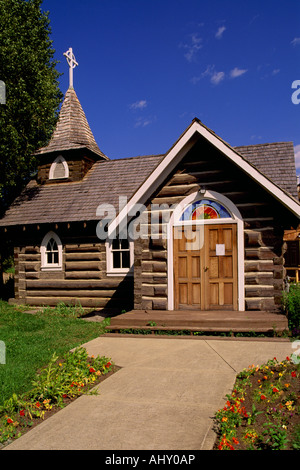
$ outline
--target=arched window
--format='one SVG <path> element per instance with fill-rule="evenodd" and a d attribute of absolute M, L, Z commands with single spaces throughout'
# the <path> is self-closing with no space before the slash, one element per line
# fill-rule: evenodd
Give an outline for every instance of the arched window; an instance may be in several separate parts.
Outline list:
<path fill-rule="evenodd" d="M 208 199 L 202 199 L 194 202 L 187 207 L 184 211 L 180 219 L 182 221 L 192 220 L 193 221 L 205 219 L 207 220 L 212 219 L 217 219 L 232 218 L 232 217 L 228 210 L 220 203 L 216 201 Z"/>
<path fill-rule="evenodd" d="M 41 245 L 41 268 L 44 270 L 62 270 L 62 244 L 58 236 L 53 232 L 49 232 L 44 238 Z"/>
<path fill-rule="evenodd" d="M 64 179 L 69 177 L 69 168 L 67 163 L 65 159 L 61 156 L 60 156 L 55 159 L 50 168 L 49 175 L 49 179 Z"/>

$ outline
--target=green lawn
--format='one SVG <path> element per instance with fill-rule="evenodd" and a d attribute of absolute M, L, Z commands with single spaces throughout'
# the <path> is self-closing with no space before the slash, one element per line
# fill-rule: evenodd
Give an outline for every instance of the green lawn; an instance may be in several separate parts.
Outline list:
<path fill-rule="evenodd" d="M 103 333 L 105 322 L 89 322 L 74 316 L 74 310 L 66 308 L 60 309 L 50 313 L 49 309 L 37 314 L 28 314 L 15 307 L 9 305 L 5 302 L 0 301 L 0 341 L 5 342 L 5 364 L 0 364 L 0 405 L 14 393 L 22 393 L 31 389 L 31 383 L 38 369 L 47 364 L 52 357 L 54 352 L 60 357 L 71 349 L 97 337 Z"/>

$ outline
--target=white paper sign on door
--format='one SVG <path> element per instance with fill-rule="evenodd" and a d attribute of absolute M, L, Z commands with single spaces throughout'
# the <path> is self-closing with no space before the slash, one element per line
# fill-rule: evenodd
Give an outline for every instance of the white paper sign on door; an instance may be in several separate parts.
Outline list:
<path fill-rule="evenodd" d="M 216 256 L 224 256 L 225 254 L 225 244 L 216 244 Z"/>

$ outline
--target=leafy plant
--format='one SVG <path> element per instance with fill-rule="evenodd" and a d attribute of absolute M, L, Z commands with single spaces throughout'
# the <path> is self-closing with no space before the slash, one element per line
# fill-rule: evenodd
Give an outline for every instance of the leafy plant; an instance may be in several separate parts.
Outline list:
<path fill-rule="evenodd" d="M 282 450 L 286 448 L 288 440 L 286 431 L 283 426 L 269 422 L 264 424 L 266 428 L 263 432 L 262 434 L 267 437 L 266 438 L 264 444 L 262 444 L 262 447 L 270 448 L 273 450 Z"/>
<path fill-rule="evenodd" d="M 9 399 L 5 400 L 3 404 L 0 408 L 0 442 L 5 442 L 9 439 L 19 437 L 22 430 L 30 427 L 36 418 L 44 419 L 46 413 L 54 407 L 63 407 L 66 399 L 73 399 L 85 393 L 97 393 L 97 391 L 90 392 L 90 387 L 94 385 L 97 379 L 101 376 L 106 374 L 112 369 L 114 365 L 110 360 L 103 356 L 89 357 L 86 350 L 81 347 L 66 354 L 60 362 L 57 355 L 53 354 L 52 358 L 47 366 L 37 373 L 35 380 L 32 383 L 33 388 L 28 392 L 24 394 L 18 395 L 15 392 Z"/>
<path fill-rule="evenodd" d="M 289 292 L 284 292 L 282 300 L 283 309 L 286 314 L 288 318 L 289 328 L 291 330 L 300 328 L 300 283 L 290 284 Z"/>
<path fill-rule="evenodd" d="M 300 450 L 300 423 L 295 429 L 293 435 L 293 437 L 292 446 L 294 450 Z"/>

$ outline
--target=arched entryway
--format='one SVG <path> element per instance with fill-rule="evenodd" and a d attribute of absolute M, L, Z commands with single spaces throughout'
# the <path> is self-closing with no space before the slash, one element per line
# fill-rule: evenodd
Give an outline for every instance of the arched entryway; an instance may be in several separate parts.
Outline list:
<path fill-rule="evenodd" d="M 213 191 L 206 191 L 205 194 L 194 193 L 183 200 L 175 209 L 169 223 L 168 250 L 168 306 L 169 310 L 189 309 L 194 310 L 244 310 L 244 258 L 243 221 L 240 213 L 234 204 L 226 197 Z"/>

